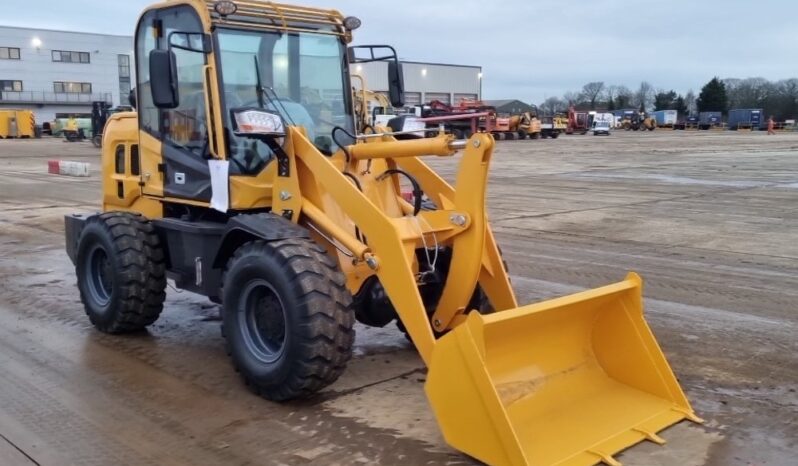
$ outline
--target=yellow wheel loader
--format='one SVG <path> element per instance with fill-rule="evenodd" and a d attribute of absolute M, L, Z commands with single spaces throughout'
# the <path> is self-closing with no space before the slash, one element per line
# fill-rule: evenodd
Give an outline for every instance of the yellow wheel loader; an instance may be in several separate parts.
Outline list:
<path fill-rule="evenodd" d="M 355 320 L 378 327 L 400 320 L 428 369 L 425 393 L 449 445 L 490 465 L 562 465 L 617 464 L 612 455 L 642 440 L 663 443 L 656 432 L 683 419 L 698 421 L 643 317 L 640 278 L 632 273 L 621 283 L 519 308 L 486 214 L 486 184 L 495 142 L 490 134 L 478 133 L 464 141 L 443 134 L 434 138 L 398 140 L 383 127 L 368 135 L 355 133 L 349 64 L 362 60 L 387 60 L 391 102 L 401 107 L 402 83 L 399 61 L 380 46 L 346 48 L 360 21 L 334 11 L 255 1 L 172 0 L 145 9 L 135 32 L 137 90 L 136 111 L 112 115 L 102 137 L 102 213 L 66 216 L 66 251 L 75 265 L 80 295 L 89 319 L 98 330 L 114 334 L 139 331 L 154 323 L 163 309 L 167 279 L 178 288 L 202 294 L 222 304 L 224 337 L 230 358 L 246 384 L 265 399 L 279 401 L 309 396 L 338 379 L 352 354 Z M 425 156 L 447 158 L 460 167 L 451 186 L 424 162 Z M 402 184 L 412 186 L 412 196 L 403 197 Z"/>
<path fill-rule="evenodd" d="M 393 108 L 388 98 L 384 95 L 378 92 L 372 91 L 367 88 L 366 80 L 363 76 L 356 74 L 351 74 L 350 78 L 359 83 L 359 88 L 353 89 L 353 94 L 356 126 L 356 130 L 361 133 L 368 132 L 374 132 L 376 115 L 383 115 L 393 110 Z"/>

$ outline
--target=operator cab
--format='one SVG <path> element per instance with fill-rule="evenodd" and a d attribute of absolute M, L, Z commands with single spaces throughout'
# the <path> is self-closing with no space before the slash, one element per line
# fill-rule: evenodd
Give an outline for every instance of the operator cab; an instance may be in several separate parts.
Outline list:
<path fill-rule="evenodd" d="M 337 12 L 311 9 L 283 11 L 279 5 L 267 3 L 256 12 L 229 1 L 194 0 L 190 3 L 178 4 L 148 10 L 140 17 L 136 34 L 138 124 L 143 166 L 142 193 L 153 196 L 207 202 L 211 199 L 211 181 L 208 159 L 228 160 L 230 177 L 257 177 L 275 157 L 275 148 L 267 140 L 238 131 L 235 113 L 256 111 L 276 115 L 282 124 L 303 128 L 306 137 L 323 154 L 332 156 L 344 145 L 352 144 L 355 131 L 349 65 L 353 62 L 390 60 L 392 102 L 401 103 L 401 70 L 395 52 L 382 56 L 374 55 L 382 46 L 361 46 L 356 50 L 372 52 L 366 59 L 358 58 L 355 48 L 347 50 L 352 28 L 359 26 L 359 19 L 341 17 Z"/>

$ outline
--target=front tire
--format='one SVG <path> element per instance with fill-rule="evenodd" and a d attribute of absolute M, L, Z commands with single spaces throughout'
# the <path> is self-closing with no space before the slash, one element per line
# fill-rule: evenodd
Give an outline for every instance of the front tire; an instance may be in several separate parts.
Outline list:
<path fill-rule="evenodd" d="M 346 279 L 322 247 L 308 239 L 297 238 L 271 242 L 257 241 L 242 245 L 229 261 L 223 279 L 223 332 L 233 364 L 253 392 L 269 400 L 278 401 L 306 397 L 334 382 L 342 373 L 352 353 L 354 316 L 351 295 L 346 287 Z"/>
<path fill-rule="evenodd" d="M 165 257 L 159 238 L 150 222 L 140 215 L 120 212 L 109 212 L 90 218 L 83 229 L 79 238 L 76 265 L 76 272 L 81 300 L 92 324 L 99 330 L 106 333 L 117 334 L 139 331 L 154 323 L 162 311 L 165 298 L 166 277 L 165 272 Z"/>

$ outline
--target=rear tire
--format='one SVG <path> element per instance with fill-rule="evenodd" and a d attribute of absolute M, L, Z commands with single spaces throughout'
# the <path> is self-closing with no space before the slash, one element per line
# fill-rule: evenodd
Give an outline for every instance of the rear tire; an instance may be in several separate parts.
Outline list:
<path fill-rule="evenodd" d="M 334 382 L 343 372 L 352 354 L 354 315 L 351 296 L 346 286 L 346 279 L 323 247 L 308 239 L 297 238 L 271 242 L 255 241 L 241 246 L 229 261 L 223 279 L 223 334 L 234 365 L 252 391 L 267 399 L 277 401 L 306 397 Z"/>
<path fill-rule="evenodd" d="M 518 133 L 518 137 L 520 140 L 524 140 L 527 138 L 528 134 L 525 130 L 521 129 L 523 130 L 518 130 L 517 135 Z"/>
<path fill-rule="evenodd" d="M 164 252 L 153 226 L 142 216 L 130 213 L 110 212 L 93 217 L 88 220 L 80 235 L 76 263 L 76 272 L 81 300 L 92 324 L 102 332 L 116 334 L 139 331 L 155 322 L 163 309 L 166 283 Z"/>

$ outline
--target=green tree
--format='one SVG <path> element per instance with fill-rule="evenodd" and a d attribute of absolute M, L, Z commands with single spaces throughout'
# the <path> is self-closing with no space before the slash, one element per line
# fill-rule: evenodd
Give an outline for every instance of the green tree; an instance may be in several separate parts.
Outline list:
<path fill-rule="evenodd" d="M 654 100 L 655 111 L 664 110 L 669 110 L 674 109 L 676 98 L 677 100 L 677 95 L 672 89 L 668 92 L 660 91 L 655 95 Z"/>
<path fill-rule="evenodd" d="M 611 111 L 616 109 L 615 106 L 615 102 L 613 98 L 613 97 L 610 96 L 608 99 L 607 105 L 607 109 Z"/>
<path fill-rule="evenodd" d="M 725 84 L 717 77 L 713 77 L 702 89 L 697 100 L 697 107 L 699 112 L 712 111 L 719 111 L 725 114 L 728 109 L 728 98 Z"/>
<path fill-rule="evenodd" d="M 678 111 L 679 115 L 683 116 L 688 114 L 688 106 L 686 102 L 684 96 L 678 95 L 673 104 L 672 109 Z"/>

